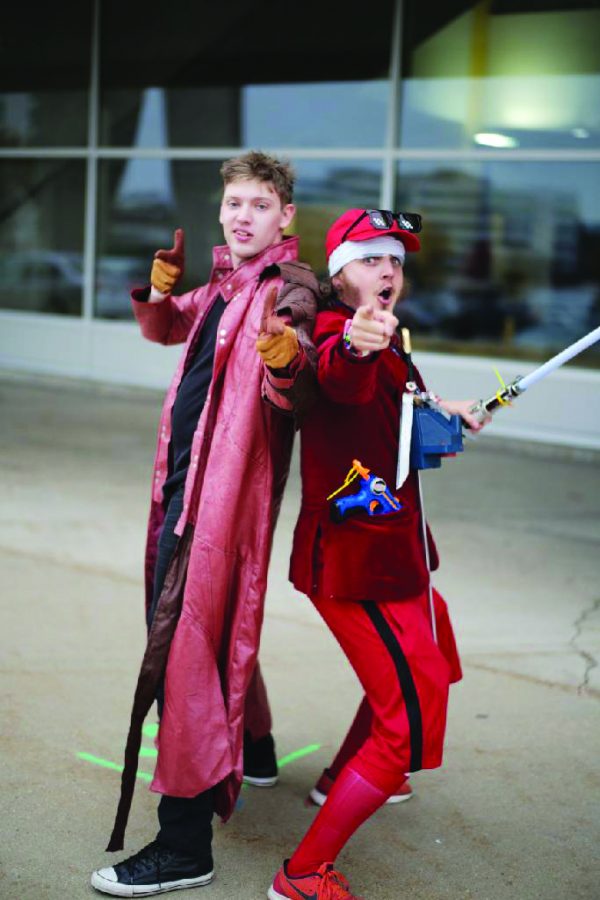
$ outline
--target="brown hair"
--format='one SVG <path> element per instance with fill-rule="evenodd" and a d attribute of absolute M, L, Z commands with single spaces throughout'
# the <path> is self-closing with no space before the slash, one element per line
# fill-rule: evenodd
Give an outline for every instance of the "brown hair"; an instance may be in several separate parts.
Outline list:
<path fill-rule="evenodd" d="M 225 186 L 237 180 L 255 179 L 262 182 L 271 182 L 280 199 L 282 207 L 292 202 L 295 179 L 295 173 L 290 163 L 280 161 L 259 151 L 250 151 L 242 155 L 225 161 L 221 168 L 221 175 Z"/>

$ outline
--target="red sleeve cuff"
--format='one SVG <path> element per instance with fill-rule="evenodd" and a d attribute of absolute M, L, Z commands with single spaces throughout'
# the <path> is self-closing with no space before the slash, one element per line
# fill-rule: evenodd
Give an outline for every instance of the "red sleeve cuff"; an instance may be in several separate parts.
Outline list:
<path fill-rule="evenodd" d="M 362 364 L 369 364 L 373 362 L 378 358 L 380 351 L 373 351 L 364 356 L 359 353 L 354 352 L 346 343 L 342 337 L 338 343 L 337 348 L 339 352 L 344 359 L 353 363 Z"/>

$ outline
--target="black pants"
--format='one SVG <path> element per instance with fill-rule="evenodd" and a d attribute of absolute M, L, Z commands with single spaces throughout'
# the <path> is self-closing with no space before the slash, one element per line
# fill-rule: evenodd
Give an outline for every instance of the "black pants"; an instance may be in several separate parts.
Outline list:
<path fill-rule="evenodd" d="M 158 816 L 160 828 L 156 838 L 160 843 L 172 849 L 197 858 L 202 862 L 209 862 L 211 857 L 213 802 L 213 790 L 209 789 L 192 798 L 182 798 L 163 795 L 158 806 Z M 152 604 L 148 612 L 148 628 L 152 621 L 164 583 L 169 564 L 178 542 L 174 529 L 182 511 L 184 487 L 183 483 L 169 501 L 159 541 L 155 572 Z M 161 716 L 164 703 L 164 684 L 161 680 L 157 693 L 157 701 L 159 716 Z"/>

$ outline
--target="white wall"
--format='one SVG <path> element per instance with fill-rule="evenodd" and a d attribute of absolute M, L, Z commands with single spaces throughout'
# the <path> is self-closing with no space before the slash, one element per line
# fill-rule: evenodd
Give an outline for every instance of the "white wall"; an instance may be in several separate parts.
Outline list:
<path fill-rule="evenodd" d="M 180 347 L 162 347 L 141 339 L 136 323 L 71 320 L 56 316 L 4 312 L 0 312 L 0 367 L 11 371 L 58 375 L 110 383 L 158 388 L 167 387 L 180 352 Z M 496 414 L 491 435 L 596 450 L 600 449 L 600 371 L 570 367 L 560 369 L 522 395 L 511 409 L 501 410 Z M 499 388 L 493 369 L 496 365 L 506 382 L 532 371 L 537 364 L 500 359 L 458 356 L 449 354 L 415 353 L 415 359 L 429 387 L 446 398 L 487 398 Z"/>

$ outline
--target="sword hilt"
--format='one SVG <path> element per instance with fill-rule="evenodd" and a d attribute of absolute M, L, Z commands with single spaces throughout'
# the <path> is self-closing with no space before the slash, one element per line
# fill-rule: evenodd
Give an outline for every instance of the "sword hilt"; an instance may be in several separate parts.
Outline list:
<path fill-rule="evenodd" d="M 412 359 L 412 349 L 410 333 L 409 329 L 405 327 L 401 329 L 402 343 L 403 350 L 406 358 L 408 371 L 408 382 L 414 382 L 414 365 Z"/>
<path fill-rule="evenodd" d="M 480 400 L 470 408 L 469 412 L 482 424 L 486 418 L 495 413 L 500 407 L 508 405 L 523 392 L 518 386 L 522 376 L 518 376 L 515 380 L 498 391 L 486 400 Z"/>

